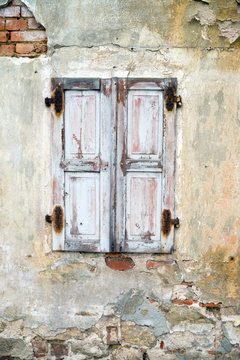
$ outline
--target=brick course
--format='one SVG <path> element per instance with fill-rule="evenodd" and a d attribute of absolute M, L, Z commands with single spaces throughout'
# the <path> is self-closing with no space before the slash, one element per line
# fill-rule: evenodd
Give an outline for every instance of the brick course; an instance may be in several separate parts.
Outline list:
<path fill-rule="evenodd" d="M 0 32 L 0 42 L 7 42 L 8 41 L 9 33 L 7 32 Z"/>
<path fill-rule="evenodd" d="M 59 356 L 64 355 L 62 356 L 66 355 L 67 357 L 68 353 L 68 346 L 62 343 L 52 343 L 51 346 L 51 355 L 55 355 Z"/>
<path fill-rule="evenodd" d="M 6 20 L 6 30 L 27 30 L 27 20 L 23 19 L 13 19 L 9 20 Z"/>
<path fill-rule="evenodd" d="M 30 57 L 36 57 L 47 52 L 47 41 L 46 32 L 43 26 L 37 23 L 33 15 L 25 5 L 19 0 L 13 0 L 9 6 L 0 10 L 0 56 Z"/>

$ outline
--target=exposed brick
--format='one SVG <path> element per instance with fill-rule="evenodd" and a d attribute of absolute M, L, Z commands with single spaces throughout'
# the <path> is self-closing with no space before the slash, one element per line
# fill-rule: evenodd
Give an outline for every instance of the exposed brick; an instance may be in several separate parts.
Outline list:
<path fill-rule="evenodd" d="M 51 346 L 51 355 L 66 355 L 67 357 L 68 353 L 68 346 L 64 344 L 60 343 L 52 343 Z"/>
<path fill-rule="evenodd" d="M 212 350 L 208 351 L 209 354 L 218 355 L 222 355 L 222 352 L 218 351 L 210 351 Z"/>
<path fill-rule="evenodd" d="M 22 42 L 29 41 L 35 42 L 38 41 L 43 41 L 47 40 L 45 31 L 20 31 L 18 32 L 12 32 L 11 36 L 11 40 L 14 41 L 18 41 Z"/>
<path fill-rule="evenodd" d="M 161 341 L 160 344 L 160 349 L 163 349 L 164 347 L 164 341 Z"/>
<path fill-rule="evenodd" d="M 17 53 L 17 56 L 20 57 L 26 57 L 33 58 L 39 55 L 36 54 L 34 53 L 25 54 L 27 53 Z"/>
<path fill-rule="evenodd" d="M 190 300 L 173 299 L 172 302 L 173 303 L 177 305 L 186 305 L 190 306 L 194 304 L 192 303 L 196 303 L 196 301 Z"/>
<path fill-rule="evenodd" d="M 7 32 L 0 32 L 0 42 L 7 42 L 9 37 L 9 33 Z"/>
<path fill-rule="evenodd" d="M 33 341 L 32 343 L 34 354 L 41 354 L 45 353 L 45 355 L 48 351 L 48 346 L 47 342 L 43 341 Z"/>
<path fill-rule="evenodd" d="M 7 7 L 0 10 L 0 17 L 20 17 L 20 6 L 11 6 L 13 7 L 9 6 L 11 7 Z"/>
<path fill-rule="evenodd" d="M 122 271 L 132 269 L 135 265 L 134 261 L 129 257 L 121 254 L 111 254 L 105 258 L 105 261 L 108 267 L 109 267 L 112 269 Z"/>
<path fill-rule="evenodd" d="M 15 45 L 0 45 L 0 56 L 14 56 L 15 54 Z"/>
<path fill-rule="evenodd" d="M 35 47 L 35 52 L 38 54 L 42 54 L 47 52 L 47 45 L 45 44 L 36 44 Z M 91 272 L 93 271 L 91 270 L 90 270 Z"/>
<path fill-rule="evenodd" d="M 20 43 L 16 44 L 16 52 L 18 53 L 22 53 L 26 54 L 31 53 L 34 49 L 34 45 L 32 44 L 31 44 Z"/>
<path fill-rule="evenodd" d="M 168 260 L 170 261 L 162 261 L 148 260 L 146 264 L 146 266 L 148 270 L 152 269 L 156 269 L 162 266 L 166 265 L 170 265 L 174 264 L 174 261 Z"/>
<path fill-rule="evenodd" d="M 30 18 L 29 20 L 28 18 L 28 28 L 31 29 L 36 29 L 43 28 L 41 24 L 37 23 L 37 22 L 34 18 Z"/>
<path fill-rule="evenodd" d="M 106 327 L 107 333 L 107 344 L 110 345 L 118 344 L 119 343 L 118 334 L 118 328 L 119 327 L 111 325 L 113 326 L 108 326 Z"/>
<path fill-rule="evenodd" d="M 201 307 L 212 308 L 220 309 L 221 307 L 221 305 L 220 304 L 216 304 L 212 302 L 210 303 L 202 303 L 200 302 L 199 304 Z"/>
<path fill-rule="evenodd" d="M 46 354 L 35 354 L 34 357 L 37 358 L 41 358 L 46 356 Z"/>
<path fill-rule="evenodd" d="M 183 285 L 191 287 L 195 284 L 192 282 L 190 282 L 182 281 L 181 285 Z"/>
<path fill-rule="evenodd" d="M 27 26 L 27 20 L 21 19 L 17 20 L 19 19 L 12 19 L 10 20 L 6 20 L 6 30 L 26 30 Z"/>
<path fill-rule="evenodd" d="M 21 16 L 24 17 L 33 17 L 32 11 L 31 13 L 30 11 L 27 7 L 23 6 L 21 9 Z"/>
<path fill-rule="evenodd" d="M 0 30 L 4 30 L 5 26 L 5 20 L 0 19 Z"/>

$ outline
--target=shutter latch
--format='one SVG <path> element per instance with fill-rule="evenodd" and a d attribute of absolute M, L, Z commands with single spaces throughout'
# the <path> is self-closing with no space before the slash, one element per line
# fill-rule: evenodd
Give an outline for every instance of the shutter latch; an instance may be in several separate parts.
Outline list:
<path fill-rule="evenodd" d="M 45 217 L 46 222 L 51 223 L 52 223 L 52 216 L 47 214 Z"/>
<path fill-rule="evenodd" d="M 179 228 L 180 226 L 180 222 L 178 217 L 174 219 L 171 219 L 171 224 L 174 225 L 175 228 Z"/>
<path fill-rule="evenodd" d="M 45 98 L 45 105 L 48 107 L 50 107 L 52 103 L 54 106 L 55 112 L 57 116 L 60 116 L 62 113 L 64 106 L 64 96 L 63 89 L 59 87 L 57 87 L 54 92 L 51 98 Z"/>

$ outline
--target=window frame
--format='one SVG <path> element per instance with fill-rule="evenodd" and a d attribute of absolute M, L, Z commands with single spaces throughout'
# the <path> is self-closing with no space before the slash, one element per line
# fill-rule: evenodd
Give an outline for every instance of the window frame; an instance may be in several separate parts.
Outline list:
<path fill-rule="evenodd" d="M 70 90 L 97 90 L 102 91 L 104 104 L 103 109 L 107 112 L 106 116 L 111 116 L 111 140 L 114 145 L 111 155 L 110 164 L 111 173 L 110 175 L 112 186 L 110 190 L 110 218 L 109 249 L 86 246 L 66 246 L 65 235 L 65 200 L 64 177 L 64 169 L 66 165 L 64 157 L 65 152 L 64 145 L 65 130 L 64 125 L 64 120 L 65 112 L 57 113 L 52 108 L 51 115 L 52 164 L 53 204 L 53 213 L 52 217 L 53 223 L 53 250 L 60 251 L 103 252 L 125 252 L 129 253 L 133 252 L 150 253 L 171 253 L 174 248 L 174 226 L 172 221 L 175 217 L 175 179 L 176 145 L 176 103 L 173 98 L 171 110 L 167 104 L 169 100 L 168 89 L 173 89 L 174 96 L 177 88 L 177 78 L 171 78 L 158 79 L 148 78 L 113 78 L 109 79 L 91 78 L 53 78 L 51 82 L 52 91 L 54 92 L 56 88 L 61 89 L 63 96 L 63 105 L 65 100 L 65 91 Z M 119 235 L 116 224 L 119 213 L 116 209 L 116 203 L 122 194 L 117 194 L 117 189 L 122 188 L 122 177 L 117 176 L 121 172 L 126 172 L 126 156 L 123 156 L 126 145 L 126 127 L 121 125 L 126 124 L 127 112 L 126 108 L 128 91 L 135 90 L 157 90 L 162 91 L 164 95 L 163 118 L 163 134 L 162 139 L 163 143 L 164 155 L 162 163 L 163 175 L 161 203 L 162 217 L 159 221 L 161 221 L 161 244 L 156 248 L 146 248 L 140 251 L 136 248 L 127 248 L 123 246 L 123 240 Z M 119 214 L 124 214 L 121 209 Z M 123 224 L 125 221 L 121 216 Z"/>

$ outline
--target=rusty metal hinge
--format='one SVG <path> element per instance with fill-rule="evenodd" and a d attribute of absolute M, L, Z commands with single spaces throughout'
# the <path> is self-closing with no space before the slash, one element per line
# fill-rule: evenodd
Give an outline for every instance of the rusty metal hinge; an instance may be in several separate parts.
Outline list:
<path fill-rule="evenodd" d="M 180 221 L 178 217 L 174 219 L 172 219 L 171 211 L 168 209 L 164 209 L 162 213 L 161 226 L 161 230 L 164 236 L 168 236 L 170 234 L 172 226 L 176 227 L 174 228 L 179 228 L 180 226 Z"/>
<path fill-rule="evenodd" d="M 60 205 L 56 205 L 54 208 L 53 213 L 52 215 L 48 215 L 48 213 L 45 217 L 46 222 L 51 223 L 53 224 L 53 228 L 56 234 L 57 233 L 61 233 L 63 229 L 64 217 L 64 213 L 63 209 Z"/>
<path fill-rule="evenodd" d="M 175 88 L 171 86 L 170 86 L 166 88 L 165 95 L 165 99 L 166 107 L 168 111 L 172 111 L 174 109 L 174 105 L 176 102 L 177 107 L 181 107 L 182 105 L 182 100 L 181 96 L 176 96 L 175 93 Z"/>
<path fill-rule="evenodd" d="M 63 89 L 59 87 L 57 87 L 54 92 L 51 98 L 45 98 L 45 105 L 48 107 L 50 107 L 52 103 L 54 106 L 55 112 L 57 116 L 60 116 L 63 110 L 64 104 L 64 96 Z"/>

